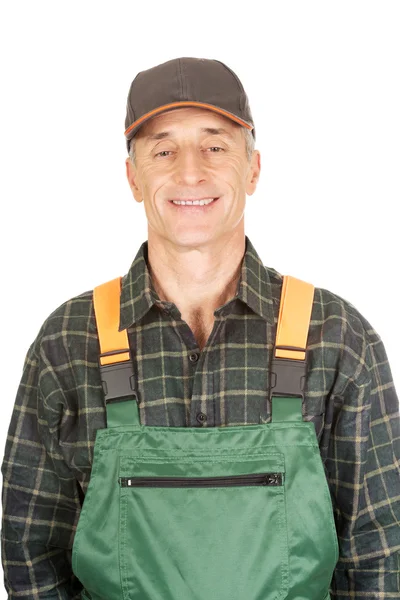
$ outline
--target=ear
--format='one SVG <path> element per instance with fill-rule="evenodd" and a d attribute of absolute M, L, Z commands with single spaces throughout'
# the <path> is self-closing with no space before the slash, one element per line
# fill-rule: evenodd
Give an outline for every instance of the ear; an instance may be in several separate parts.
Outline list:
<path fill-rule="evenodd" d="M 132 163 L 129 157 L 125 160 L 126 166 L 126 174 L 130 188 L 136 201 L 140 203 L 143 199 L 140 188 L 137 184 L 137 169 Z"/>
<path fill-rule="evenodd" d="M 256 189 L 260 174 L 261 168 L 261 156 L 259 150 L 254 150 L 251 160 L 246 180 L 246 195 L 252 195 Z"/>

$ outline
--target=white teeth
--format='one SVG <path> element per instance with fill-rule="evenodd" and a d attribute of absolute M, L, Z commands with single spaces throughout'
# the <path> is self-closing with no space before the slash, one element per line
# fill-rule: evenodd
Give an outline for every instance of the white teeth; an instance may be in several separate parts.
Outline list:
<path fill-rule="evenodd" d="M 209 198 L 209 199 L 198 200 L 192 201 L 171 201 L 175 204 L 180 205 L 205 205 L 210 204 L 214 200 L 213 198 Z"/>

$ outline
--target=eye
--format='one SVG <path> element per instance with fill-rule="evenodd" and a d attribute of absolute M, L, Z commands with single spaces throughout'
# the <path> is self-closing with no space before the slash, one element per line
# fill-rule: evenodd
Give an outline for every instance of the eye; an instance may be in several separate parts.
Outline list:
<path fill-rule="evenodd" d="M 224 149 L 220 147 L 211 147 L 207 149 L 214 150 L 223 151 Z"/>
<path fill-rule="evenodd" d="M 172 151 L 162 150 L 164 151 L 161 151 L 155 154 L 155 157 L 159 156 L 163 154 L 166 155 L 164 154 Z"/>

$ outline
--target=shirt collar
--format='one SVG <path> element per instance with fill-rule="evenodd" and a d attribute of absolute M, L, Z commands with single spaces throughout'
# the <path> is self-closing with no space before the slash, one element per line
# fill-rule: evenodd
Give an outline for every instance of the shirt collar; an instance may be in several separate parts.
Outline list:
<path fill-rule="evenodd" d="M 242 263 L 241 274 L 238 285 L 236 297 L 246 304 L 257 314 L 266 320 L 272 325 L 274 324 L 274 306 L 279 300 L 274 297 L 275 288 L 273 283 L 281 283 L 283 277 L 273 269 L 264 266 L 250 239 L 246 236 L 246 248 Z M 146 240 L 140 247 L 134 259 L 128 272 L 122 279 L 120 306 L 120 324 L 119 331 L 128 328 L 141 319 L 155 304 L 165 306 L 170 303 L 162 302 L 154 289 L 148 267 L 148 241 Z M 222 314 L 229 311 L 227 307 L 230 302 L 217 310 L 215 314 Z"/>
<path fill-rule="evenodd" d="M 120 322 L 119 331 L 129 327 L 141 319 L 150 309 L 155 304 L 161 301 L 153 286 L 149 270 L 147 264 L 147 254 L 148 242 L 144 241 L 140 247 L 133 261 L 127 274 L 122 278 L 121 287 L 120 310 Z"/>
<path fill-rule="evenodd" d="M 246 248 L 242 265 L 241 275 L 238 286 L 237 297 L 249 306 L 253 311 L 272 325 L 274 324 L 274 304 L 278 301 L 275 297 L 275 289 L 274 284 L 276 279 L 283 280 L 282 276 L 274 270 L 265 266 L 249 238 L 246 235 Z"/>

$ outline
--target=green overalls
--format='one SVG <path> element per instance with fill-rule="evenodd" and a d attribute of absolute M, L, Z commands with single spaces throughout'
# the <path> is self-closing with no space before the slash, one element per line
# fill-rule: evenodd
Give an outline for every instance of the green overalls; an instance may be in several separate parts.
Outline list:
<path fill-rule="evenodd" d="M 303 421 L 302 404 L 306 367 L 306 345 L 314 291 L 311 284 L 286 275 L 283 283 L 279 319 L 271 371 L 272 422 L 252 425 L 223 427 L 160 427 L 140 425 L 139 411 L 134 392 L 135 387 L 127 331 L 118 332 L 120 277 L 94 289 L 94 304 L 101 351 L 100 362 L 107 412 L 107 427 L 96 431 L 93 466 L 73 545 L 72 569 L 84 587 L 82 598 L 103 600 L 329 600 L 329 588 L 339 553 L 331 498 L 320 454 L 314 423 Z"/>

